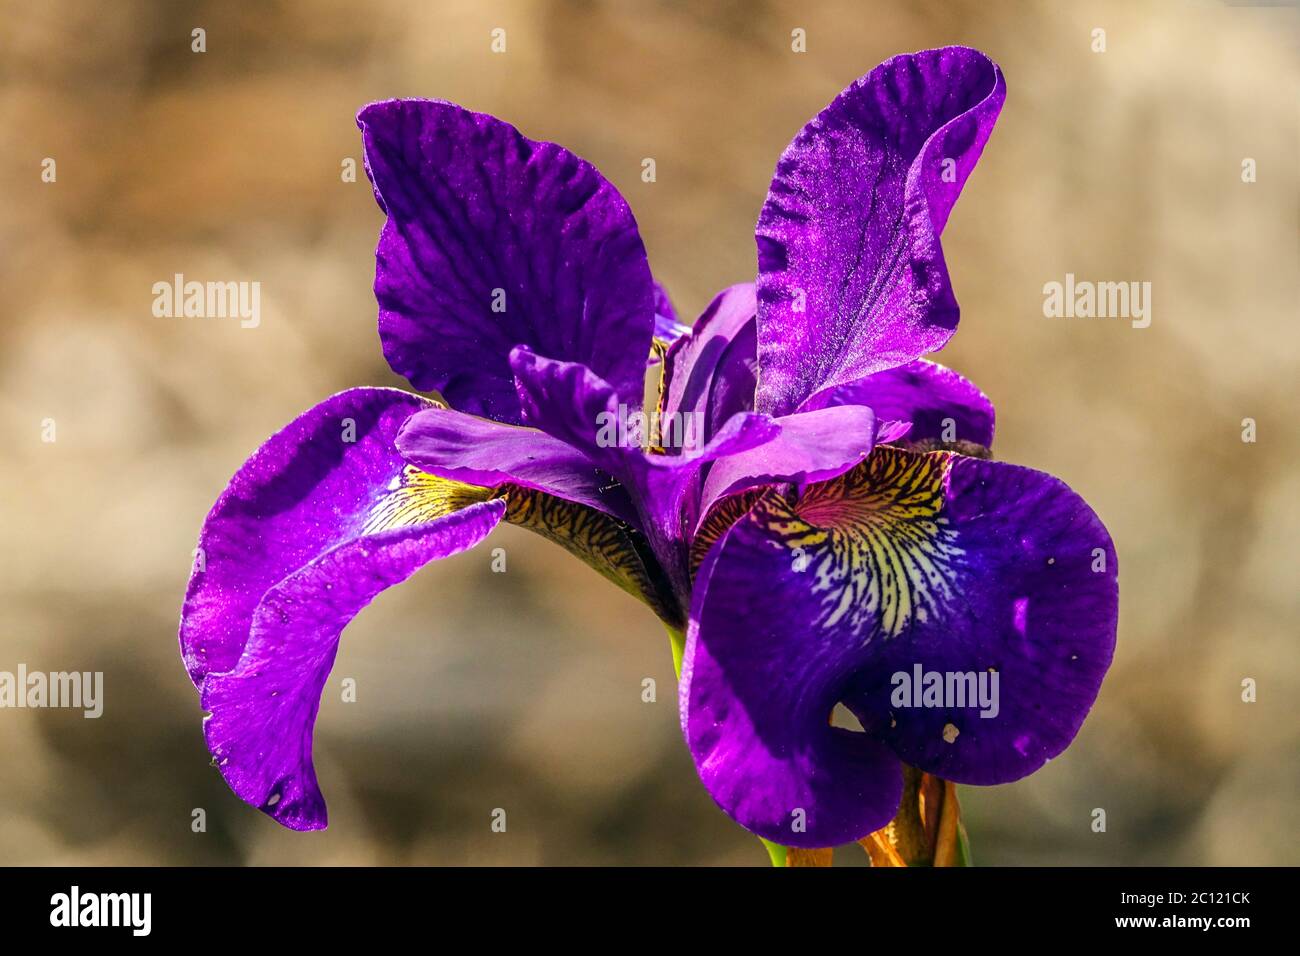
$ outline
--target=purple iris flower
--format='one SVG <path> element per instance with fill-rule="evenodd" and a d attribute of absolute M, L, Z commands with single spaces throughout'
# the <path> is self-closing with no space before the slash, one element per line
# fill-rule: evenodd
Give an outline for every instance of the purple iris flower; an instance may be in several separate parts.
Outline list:
<path fill-rule="evenodd" d="M 628 203 L 591 165 L 557 145 L 529 140 L 508 124 L 443 101 L 376 102 L 359 113 L 367 170 L 386 218 L 375 256 L 380 338 L 387 361 L 419 391 L 437 391 L 447 404 L 393 389 L 358 388 L 327 398 L 268 440 L 237 473 L 206 519 L 179 629 L 183 659 L 209 713 L 204 734 L 217 766 L 238 796 L 293 830 L 324 828 L 327 814 L 311 761 L 313 723 L 343 628 L 372 598 L 425 564 L 478 544 L 503 520 L 546 535 L 650 606 L 674 636 L 682 728 L 702 781 L 719 806 L 747 829 L 785 846 L 826 847 L 859 839 L 888 823 L 899 807 L 904 763 L 956 783 L 995 784 L 1023 778 L 1067 747 L 1090 709 L 1112 657 L 1117 619 L 1117 562 L 1109 534 L 1088 505 L 1057 478 L 989 459 L 995 410 L 970 381 L 921 357 L 948 342 L 959 316 L 938 236 L 995 123 L 1006 93 L 1000 68 L 978 51 L 954 47 L 895 57 L 850 86 L 804 128 L 781 157 L 757 226 L 758 280 L 723 290 L 688 330 L 654 280 Z M 858 717 L 860 734 L 830 724 L 839 703 Z"/>

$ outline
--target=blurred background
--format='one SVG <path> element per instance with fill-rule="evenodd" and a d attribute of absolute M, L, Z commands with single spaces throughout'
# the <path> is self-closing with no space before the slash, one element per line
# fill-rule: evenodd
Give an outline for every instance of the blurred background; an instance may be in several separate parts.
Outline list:
<path fill-rule="evenodd" d="M 778 154 L 802 125 L 856 77 L 896 53 L 959 42 L 983 49 L 1004 67 L 1010 95 L 998 126 L 943 238 L 964 321 L 942 360 L 979 383 L 999 407 L 997 456 L 1060 475 L 1090 502 L 1113 532 L 1121 562 L 1121 619 L 1116 663 L 1075 745 L 1035 776 L 1010 786 L 961 789 L 976 861 L 985 864 L 1298 864 L 1300 654 L 1297 271 L 1298 11 L 1266 5 L 1216 3 L 760 2 L 89 2 L 0 2 L 0 671 L 103 670 L 106 708 L 98 721 L 69 710 L 0 710 L 0 864 L 766 864 L 764 850 L 718 811 L 698 783 L 680 736 L 667 640 L 650 612 L 538 537 L 503 525 L 492 542 L 508 550 L 508 574 L 491 573 L 487 548 L 432 565 L 376 601 L 346 632 L 317 723 L 315 754 L 332 826 L 312 836 L 288 832 L 235 799 L 208 760 L 197 698 L 176 652 L 176 622 L 199 524 L 229 477 L 265 437 L 324 396 L 357 384 L 406 385 L 385 367 L 374 326 L 373 251 L 382 218 L 365 180 L 343 182 L 342 163 L 362 156 L 353 114 L 365 102 L 393 96 L 441 97 L 493 114 L 588 157 L 625 193 L 640 223 L 653 268 L 689 322 L 720 287 L 754 277 L 753 226 Z M 1152 282 L 1152 324 L 1043 318 L 1043 285 L 1070 272 L 1082 279 Z M 154 317 L 151 286 L 178 273 L 193 279 L 261 282 L 261 324 Z M 658 680 L 658 702 L 641 702 L 643 678 Z M 490 832 L 495 807 L 508 810 L 507 833 Z M 1241 702 L 1242 679 L 1258 681 L 1258 702 Z M 1093 808 L 1107 810 L 1107 833 L 1091 832 Z M 644 157 L 656 159 L 657 182 L 641 182 Z M 490 52 L 495 27 L 506 29 L 506 53 Z M 793 29 L 806 30 L 807 53 L 791 52 Z M 193 28 L 206 30 L 206 53 L 191 52 Z M 1257 442 L 1241 441 L 1243 418 L 1256 420 Z M 207 832 L 191 832 L 193 809 L 206 810 Z M 357 702 L 343 703 L 338 687 L 354 678 Z M 57 181 L 41 181 L 43 159 L 56 160 Z M 1256 160 L 1257 182 L 1241 181 L 1245 158 Z M 55 420 L 57 441 L 42 442 L 43 420 Z"/>

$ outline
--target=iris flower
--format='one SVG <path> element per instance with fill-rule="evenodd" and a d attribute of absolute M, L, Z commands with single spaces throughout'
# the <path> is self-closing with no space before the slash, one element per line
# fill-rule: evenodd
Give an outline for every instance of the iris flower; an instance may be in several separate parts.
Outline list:
<path fill-rule="evenodd" d="M 180 621 L 181 654 L 208 716 L 203 731 L 217 767 L 238 797 L 295 831 L 324 828 L 327 811 L 312 764 L 312 728 L 344 627 L 378 593 L 430 562 L 477 545 L 502 521 L 527 527 L 556 542 L 645 603 L 668 627 L 678 668 L 680 723 L 703 785 L 726 814 L 761 837 L 787 847 L 827 847 L 863 838 L 887 824 L 899 808 L 905 766 L 960 784 L 999 784 L 1024 777 L 1067 748 L 1091 707 L 1112 657 L 1117 619 L 1117 561 L 1110 537 L 1093 510 L 1060 479 L 990 459 L 995 409 L 971 382 L 922 356 L 944 347 L 959 317 L 939 236 L 1006 97 L 1002 71 L 981 52 L 954 47 L 894 57 L 851 85 L 802 129 L 780 158 L 757 225 L 757 281 L 725 289 L 687 329 L 652 276 L 629 204 L 594 167 L 558 145 L 527 139 L 506 122 L 441 101 L 391 100 L 359 112 L 367 171 L 386 219 L 375 255 L 380 340 L 389 365 L 428 397 L 388 388 L 356 388 L 325 399 L 268 440 L 238 471 L 207 517 Z M 998 675 L 996 715 L 971 698 L 898 699 L 898 674 Z M 855 714 L 862 732 L 831 724 L 837 704 Z"/>

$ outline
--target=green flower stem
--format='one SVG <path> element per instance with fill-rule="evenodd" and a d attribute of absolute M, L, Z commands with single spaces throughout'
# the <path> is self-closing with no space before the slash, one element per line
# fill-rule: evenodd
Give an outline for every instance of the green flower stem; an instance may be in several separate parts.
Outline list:
<path fill-rule="evenodd" d="M 786 867 L 789 850 L 787 847 L 759 837 L 759 840 L 766 850 L 770 858 L 772 867 Z"/>
<path fill-rule="evenodd" d="M 675 674 L 679 681 L 684 653 L 685 637 L 684 630 L 665 622 L 665 627 L 668 632 L 671 648 Z"/>

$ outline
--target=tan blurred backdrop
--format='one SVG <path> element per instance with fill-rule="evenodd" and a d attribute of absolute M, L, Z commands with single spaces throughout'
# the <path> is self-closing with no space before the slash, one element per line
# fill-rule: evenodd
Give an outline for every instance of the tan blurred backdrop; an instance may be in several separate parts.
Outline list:
<path fill-rule="evenodd" d="M 290 834 L 232 796 L 208 761 L 197 699 L 179 661 L 174 630 L 199 523 L 230 475 L 265 437 L 317 400 L 352 385 L 403 384 L 384 365 L 375 329 L 373 248 L 382 219 L 365 181 L 342 182 L 342 161 L 361 158 L 355 110 L 390 96 L 442 97 L 494 114 L 590 158 L 630 199 L 658 276 L 689 320 L 719 287 L 754 277 L 752 228 L 777 156 L 799 127 L 851 81 L 892 54 L 957 42 L 982 48 L 1005 68 L 1008 104 L 943 240 L 964 320 L 942 360 L 976 380 L 999 406 L 997 456 L 1061 475 L 1095 507 L 1114 535 L 1122 567 L 1119 653 L 1096 706 L 1073 748 L 1029 780 L 962 792 L 977 863 L 1298 863 L 1297 741 L 1300 497 L 1297 451 L 1297 10 L 1206 2 L 1027 3 L 355 2 L 2 2 L 0 18 L 0 670 L 103 670 L 106 711 L 97 721 L 68 710 L 0 710 L 0 863 L 499 863 L 534 864 L 765 863 L 760 846 L 717 811 L 697 781 L 679 734 L 667 640 L 649 612 L 550 545 L 512 527 L 496 532 L 510 570 L 491 574 L 487 548 L 431 566 L 380 599 L 347 630 L 316 728 L 317 767 L 332 815 L 327 833 Z M 1082 279 L 1152 282 L 1152 323 L 1044 319 L 1042 286 L 1070 272 Z M 180 272 L 193 279 L 261 282 L 261 324 L 153 317 L 151 286 Z M 506 28 L 507 53 L 490 52 L 492 28 Z M 508 810 L 507 833 L 490 832 L 494 807 Z M 642 678 L 658 680 L 658 702 L 642 703 Z M 357 702 L 340 700 L 341 678 L 357 680 Z M 656 159 L 657 183 L 641 182 L 642 158 Z M 791 52 L 793 28 L 807 30 L 807 53 Z M 1107 833 L 1091 832 L 1094 807 L 1107 810 Z M 192 28 L 206 29 L 206 53 L 191 52 Z M 191 832 L 193 809 L 207 811 L 207 833 Z M 1258 681 L 1258 702 L 1241 702 L 1246 677 Z M 1242 419 L 1256 419 L 1258 441 L 1242 442 Z M 43 159 L 57 161 L 57 182 L 41 182 Z M 1244 158 L 1256 160 L 1258 182 L 1242 183 Z M 1107 51 L 1093 52 L 1092 29 L 1106 30 Z M 43 420 L 55 420 L 57 441 L 42 442 Z"/>

